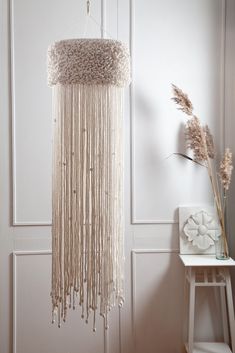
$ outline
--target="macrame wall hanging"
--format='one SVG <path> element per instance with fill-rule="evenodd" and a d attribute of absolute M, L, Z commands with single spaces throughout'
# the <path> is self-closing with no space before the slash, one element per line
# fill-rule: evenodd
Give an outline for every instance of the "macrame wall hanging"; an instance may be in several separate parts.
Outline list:
<path fill-rule="evenodd" d="M 53 184 L 52 207 L 52 292 L 53 322 L 57 313 L 59 327 L 66 318 L 68 308 L 81 305 L 83 317 L 88 321 L 89 315 L 93 311 L 93 329 L 95 329 L 96 312 L 104 316 L 106 329 L 108 312 L 115 303 L 122 305 L 123 301 L 123 174 L 122 111 L 123 87 L 130 82 L 130 64 L 128 48 L 119 41 L 106 39 L 72 39 L 57 42 L 48 49 L 48 82 L 53 90 L 53 112 L 54 126 L 53 149 Z"/>

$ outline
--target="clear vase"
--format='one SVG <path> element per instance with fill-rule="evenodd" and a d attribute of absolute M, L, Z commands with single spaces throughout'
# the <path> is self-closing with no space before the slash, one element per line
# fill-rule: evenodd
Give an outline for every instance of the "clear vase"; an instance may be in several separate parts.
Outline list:
<path fill-rule="evenodd" d="M 215 248 L 216 258 L 219 260 L 225 260 L 229 259 L 229 255 L 227 241 L 222 235 L 219 237 L 218 237 L 216 242 L 215 243 Z"/>

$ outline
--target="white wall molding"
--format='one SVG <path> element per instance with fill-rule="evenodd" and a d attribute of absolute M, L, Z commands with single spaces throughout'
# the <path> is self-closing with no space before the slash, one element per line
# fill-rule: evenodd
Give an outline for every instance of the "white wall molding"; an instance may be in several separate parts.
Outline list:
<path fill-rule="evenodd" d="M 52 223 L 50 219 L 40 220 L 36 220 L 20 219 L 18 215 L 18 210 L 19 206 L 17 198 L 17 191 L 20 186 L 17 182 L 17 154 L 16 139 L 16 123 L 17 115 L 15 103 L 16 101 L 15 76 L 15 40 L 14 31 L 15 33 L 14 22 L 15 11 L 14 6 L 16 0 L 10 0 L 10 34 L 9 39 L 11 55 L 10 66 L 11 91 L 10 93 L 11 115 L 11 165 L 12 169 L 11 182 L 11 186 L 12 208 L 11 225 L 16 227 L 20 227 L 25 226 L 25 227 L 36 226 L 50 226 Z M 100 6 L 101 21 L 100 26 L 100 37 L 105 39 L 106 35 L 106 6 L 106 0 L 100 0 L 99 6 Z M 90 5 L 92 6 L 91 10 L 93 10 L 93 4 Z M 37 201 L 35 199 L 35 204 Z M 84 8 L 85 11 L 85 5 Z"/>
<path fill-rule="evenodd" d="M 13 254 L 13 353 L 17 353 L 17 300 L 17 260 L 19 257 L 26 256 L 39 256 L 37 255 L 44 256 L 51 256 L 53 251 L 49 250 L 38 250 L 34 251 L 30 250 L 31 251 L 14 251 Z M 104 348 L 104 353 L 108 353 L 109 351 L 109 331 L 106 330 L 104 324 L 103 326 Z M 98 333 L 102 335 L 102 332 Z"/>
<path fill-rule="evenodd" d="M 137 273 L 136 268 L 136 263 L 137 257 L 138 255 L 147 254 L 175 254 L 179 253 L 179 249 L 173 249 L 169 248 L 167 249 L 132 249 L 131 254 L 131 299 L 132 311 L 131 309 L 132 317 L 132 321 L 131 319 L 132 327 L 132 334 L 134 342 L 134 348 L 136 345 L 136 277 Z"/>
<path fill-rule="evenodd" d="M 38 222 L 37 220 L 33 221 L 21 220 L 21 221 L 17 219 L 17 201 L 16 192 L 17 188 L 16 171 L 16 120 L 15 97 L 15 64 L 14 53 L 15 55 L 14 48 L 15 44 L 14 31 L 14 20 L 13 22 L 14 14 L 14 0 L 10 0 L 10 36 L 9 40 L 10 42 L 11 60 L 10 65 L 11 89 L 10 95 L 11 107 L 11 138 L 12 144 L 11 148 L 12 176 L 12 219 L 11 221 L 13 226 L 46 226 L 51 225 L 51 221 L 47 220 Z"/>
<path fill-rule="evenodd" d="M 226 84 L 225 74 L 226 70 L 226 25 L 227 21 L 226 16 L 227 0 L 221 0 L 221 54 L 220 52 L 221 61 L 220 74 L 221 80 L 220 78 L 221 84 L 220 91 L 221 109 L 220 114 L 221 118 L 220 123 L 220 153 L 223 153 L 225 146 L 225 129 L 226 119 L 225 114 L 226 108 L 225 104 Z"/>
<path fill-rule="evenodd" d="M 28 221 L 17 221 L 17 219 L 15 218 L 13 218 L 12 225 L 14 227 L 39 227 L 50 226 L 53 224 L 49 221 L 47 221 L 37 222 L 35 219 L 34 223 L 32 220 L 32 222 Z"/>
<path fill-rule="evenodd" d="M 174 219 L 140 219 L 136 216 L 135 203 L 135 194 L 136 190 L 135 185 L 136 185 L 135 178 L 135 150 L 136 140 L 134 132 L 135 130 L 135 43 L 135 0 L 129 0 L 130 6 L 130 45 L 131 59 L 132 82 L 130 88 L 130 154 L 131 168 L 130 185 L 131 211 L 131 224 L 178 224 L 178 221 Z M 220 118 L 221 116 L 220 125 L 220 132 L 219 151 L 223 150 L 225 137 L 225 60 L 226 50 L 225 45 L 226 23 L 226 0 L 221 0 L 221 53 L 220 51 L 221 63 L 220 72 L 221 82 L 220 97 L 221 105 Z"/>
<path fill-rule="evenodd" d="M 234 28 L 235 8 L 235 4 L 234 0 L 226 0 L 227 6 L 226 10 L 227 14 L 226 30 L 226 62 L 225 69 L 226 67 L 225 78 L 225 104 L 225 119 L 226 117 L 225 126 L 225 146 L 230 148 L 234 157 L 235 153 L 235 142 L 234 135 L 235 127 L 234 120 L 235 102 L 234 98 L 235 86 L 235 68 L 234 64 L 235 60 L 235 33 Z M 227 216 L 228 234 L 231 252 L 231 256 L 235 257 L 235 243 L 233 234 L 235 225 L 234 211 L 235 201 L 235 175 L 233 174 L 230 188 L 228 198 L 228 212 Z M 235 279 L 234 272 L 232 277 Z M 234 301 L 235 299 L 235 290 L 234 291 Z M 233 284 L 235 289 L 235 280 Z"/>
<path fill-rule="evenodd" d="M 43 255 L 48 256 L 46 255 L 51 255 L 51 251 L 49 250 L 39 250 L 35 251 L 17 251 L 13 252 L 13 353 L 17 353 L 17 258 L 21 256 L 27 256 L 31 255 L 32 256 Z"/>

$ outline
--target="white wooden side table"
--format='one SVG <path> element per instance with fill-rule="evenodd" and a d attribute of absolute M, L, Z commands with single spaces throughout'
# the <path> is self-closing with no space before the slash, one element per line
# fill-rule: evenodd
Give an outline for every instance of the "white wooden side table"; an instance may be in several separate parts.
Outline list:
<path fill-rule="evenodd" d="M 217 260 L 214 255 L 179 255 L 182 262 L 185 267 L 185 273 L 186 279 L 189 285 L 189 310 L 188 333 L 188 341 L 185 345 L 186 351 L 189 353 L 235 353 L 235 326 L 233 302 L 230 273 L 229 269 L 231 266 L 235 266 L 235 261 L 231 258 L 227 260 Z M 194 342 L 194 329 L 195 307 L 195 291 L 196 287 L 219 287 L 221 304 L 222 318 L 224 342 Z"/>

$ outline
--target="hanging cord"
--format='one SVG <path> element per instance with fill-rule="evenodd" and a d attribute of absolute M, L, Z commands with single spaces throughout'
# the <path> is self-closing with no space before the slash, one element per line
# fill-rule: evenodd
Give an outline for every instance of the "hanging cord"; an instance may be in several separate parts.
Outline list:
<path fill-rule="evenodd" d="M 104 26 L 95 19 L 96 18 L 91 15 L 91 0 L 86 0 L 86 10 L 87 14 L 85 22 L 85 27 L 83 35 L 85 37 L 87 34 L 87 27 L 89 18 L 95 23 L 104 34 L 107 34 L 110 39 L 114 39 L 110 33 L 106 30 Z"/>
<path fill-rule="evenodd" d="M 86 12 L 87 15 L 85 20 L 85 24 L 83 36 L 85 37 L 87 34 L 87 29 L 88 19 L 90 16 L 91 1 L 89 0 L 87 0 L 86 3 L 86 10 L 87 14 Z"/>
<path fill-rule="evenodd" d="M 97 26 L 99 26 L 99 27 L 103 32 L 107 34 L 110 39 L 114 39 L 110 33 L 103 27 L 105 26 L 103 26 L 97 21 L 96 20 L 91 14 L 90 17 Z"/>
<path fill-rule="evenodd" d="M 79 26 L 79 29 L 80 37 L 86 38 L 87 36 L 88 22 L 91 21 L 101 30 L 103 31 L 103 34 L 106 34 L 108 39 L 109 38 L 114 40 L 118 38 L 114 34 L 114 36 L 110 34 L 100 22 L 91 14 L 92 12 L 91 0 L 86 0 L 85 6 L 86 8 L 84 12 L 86 14 L 84 24 L 84 26 Z M 67 27 L 67 32 L 74 32 L 74 30 L 78 27 L 74 27 L 78 25 L 77 16 L 73 18 L 73 19 Z M 65 34 L 63 29 L 62 31 L 57 33 L 57 35 L 55 39 L 56 40 L 66 39 Z"/>

